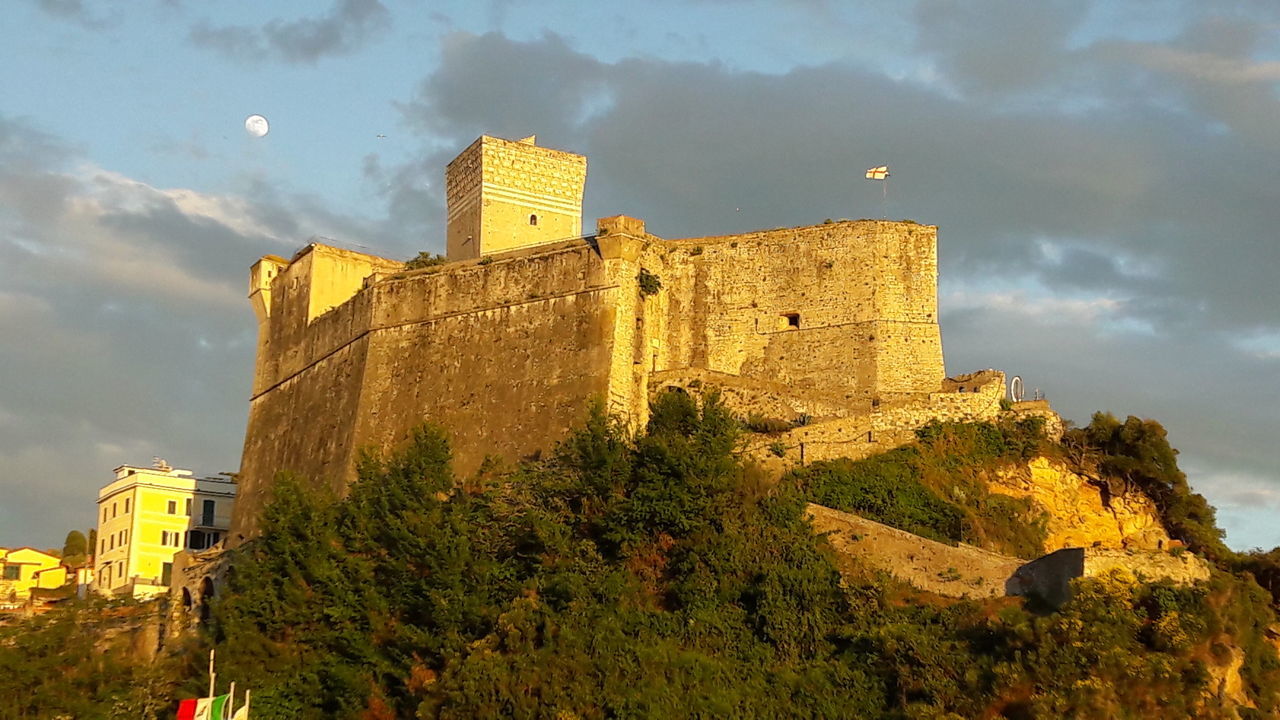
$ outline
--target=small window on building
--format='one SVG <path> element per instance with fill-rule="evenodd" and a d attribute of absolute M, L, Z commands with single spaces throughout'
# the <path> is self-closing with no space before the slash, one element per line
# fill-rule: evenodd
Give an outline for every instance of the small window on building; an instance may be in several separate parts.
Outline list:
<path fill-rule="evenodd" d="M 102 512 L 102 520 L 105 521 L 108 519 L 108 508 L 104 506 Z"/>
<path fill-rule="evenodd" d="M 116 540 L 116 536 L 113 534 L 109 536 L 110 544 L 109 549 L 114 549 L 115 547 Z"/>
<path fill-rule="evenodd" d="M 797 329 L 800 328 L 800 317 L 799 313 L 789 313 L 782 315 L 786 320 L 788 328 L 793 328 Z"/>
<path fill-rule="evenodd" d="M 167 510 L 168 514 L 173 515 L 177 515 L 177 504 L 175 500 L 170 500 L 167 504 Z"/>
<path fill-rule="evenodd" d="M 113 502 L 111 512 L 112 518 L 116 517 L 118 513 L 117 512 L 118 508 L 117 503 Z"/>
<path fill-rule="evenodd" d="M 99 553 L 101 554 L 106 552 L 107 546 L 107 541 L 104 537 L 100 542 L 100 549 Z"/>
<path fill-rule="evenodd" d="M 172 576 L 172 562 L 166 562 L 162 564 L 161 583 L 166 586 L 170 585 Z"/>
<path fill-rule="evenodd" d="M 192 499 L 188 497 L 185 501 L 185 515 L 190 516 L 192 512 Z"/>
<path fill-rule="evenodd" d="M 128 543 L 128 529 L 121 531 L 121 539 L 120 543 L 122 546 Z"/>
<path fill-rule="evenodd" d="M 529 224 L 532 226 L 538 226 L 538 218 L 536 214 L 530 214 L 529 219 Z"/>
<path fill-rule="evenodd" d="M 214 524 L 215 508 L 215 501 L 211 500 L 202 500 L 202 516 L 201 520 L 203 525 L 210 526 Z"/>
<path fill-rule="evenodd" d="M 21 565 L 6 565 L 4 566 L 3 577 L 4 580 L 20 580 L 21 574 Z"/>
<path fill-rule="evenodd" d="M 130 512 L 130 499 L 126 498 L 124 501 L 124 513 L 127 514 Z"/>

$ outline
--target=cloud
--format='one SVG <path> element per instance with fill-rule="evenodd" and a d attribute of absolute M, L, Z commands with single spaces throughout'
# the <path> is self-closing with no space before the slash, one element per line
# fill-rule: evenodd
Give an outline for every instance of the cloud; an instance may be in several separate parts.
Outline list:
<path fill-rule="evenodd" d="M 936 58 L 948 79 L 962 90 L 980 95 L 1041 88 L 1046 81 L 1060 75 L 1070 54 L 1066 46 L 1071 34 L 1087 15 L 1090 4 L 1074 0 L 1028 3 L 1017 0 L 920 0 L 915 6 L 915 24 L 917 32 L 917 47 L 922 54 Z"/>
<path fill-rule="evenodd" d="M 293 63 L 314 63 L 323 58 L 352 53 L 380 36 L 390 27 L 390 13 L 379 0 L 338 0 L 328 13 L 321 16 L 288 21 L 275 19 L 260 27 L 238 25 L 217 27 L 203 20 L 191 27 L 190 38 L 197 45 L 211 49 L 233 59 L 250 62 L 269 57 Z"/>
<path fill-rule="evenodd" d="M 119 17 L 98 15 L 90 11 L 82 0 L 36 0 L 37 7 L 42 11 L 51 16 L 78 24 L 91 29 L 96 29 L 104 27 L 116 21 Z"/>
<path fill-rule="evenodd" d="M 1228 57 L 1208 52 L 1194 52 L 1166 46 L 1140 45 L 1133 48 L 1136 61 L 1152 69 L 1210 82 L 1230 85 L 1251 84 L 1266 84 L 1280 82 L 1280 61 L 1255 61 L 1238 57 Z"/>

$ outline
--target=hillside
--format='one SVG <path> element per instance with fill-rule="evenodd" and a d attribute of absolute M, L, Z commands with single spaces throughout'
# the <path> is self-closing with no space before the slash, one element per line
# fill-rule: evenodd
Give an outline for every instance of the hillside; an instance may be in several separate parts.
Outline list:
<path fill-rule="evenodd" d="M 212 626 L 190 646 L 170 647 L 156 664 L 130 670 L 54 672 L 68 663 L 41 634 L 63 632 L 91 611 L 69 608 L 32 631 L 0 637 L 0 691 L 11 717 L 165 717 L 175 698 L 200 686 L 199 660 L 208 645 L 217 647 L 220 677 L 253 688 L 257 718 L 668 717 L 994 718 L 1083 717 L 1273 717 L 1280 706 L 1280 661 L 1267 633 L 1275 621 L 1270 597 L 1249 576 L 1235 574 L 1211 519 L 1171 468 L 1154 426 L 1099 419 L 1058 444 L 1038 434 L 1036 424 L 931 426 L 915 445 L 855 463 L 815 464 L 776 481 L 740 456 L 741 423 L 716 402 L 668 392 L 656 402 L 647 433 L 631 439 L 600 412 L 547 459 L 514 467 L 487 466 L 473 476 L 455 477 L 444 432 L 423 427 L 398 454 L 363 459 L 358 480 L 344 500 L 320 495 L 283 476 L 257 541 L 239 551 L 224 599 L 215 606 Z M 1040 554 L 1057 526 L 1031 498 L 996 493 L 984 483 L 1045 458 L 1151 498 L 1167 533 L 1217 563 L 1210 580 L 1196 584 L 1142 583 L 1120 571 L 1074 582 L 1074 599 L 1055 612 L 1031 598 L 950 599 L 913 588 L 848 555 L 838 555 L 809 522 L 808 502 L 842 506 L 949 545 L 962 542 L 1030 557 Z M 89 695 L 157 709 L 133 713 L 74 703 Z M 35 692 L 8 679 L 19 666 Z"/>

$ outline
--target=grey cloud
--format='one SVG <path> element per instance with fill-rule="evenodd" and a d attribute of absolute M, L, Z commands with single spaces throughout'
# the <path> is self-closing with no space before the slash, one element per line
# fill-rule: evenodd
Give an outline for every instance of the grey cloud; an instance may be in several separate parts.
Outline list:
<path fill-rule="evenodd" d="M 114 18 L 99 15 L 90 11 L 82 0 L 36 0 L 36 5 L 44 12 L 51 16 L 76 23 L 88 28 L 100 28 L 110 24 Z"/>
<path fill-rule="evenodd" d="M 212 49 L 234 59 L 248 61 L 271 57 L 294 63 L 316 63 L 320 58 L 351 53 L 378 37 L 390 27 L 390 13 L 379 0 L 338 0 L 328 12 L 321 16 L 287 21 L 276 18 L 261 27 L 241 26 L 214 26 L 204 21 L 195 24 L 190 31 L 190 39 L 198 45 Z"/>
<path fill-rule="evenodd" d="M 938 58 L 948 78 L 962 89 L 980 94 L 1028 90 L 1061 73 L 1067 54 L 1066 43 L 1071 33 L 1088 14 L 1089 3 L 1072 0 L 1028 3 L 1017 0 L 920 0 L 916 6 L 917 47 L 924 53 Z"/>

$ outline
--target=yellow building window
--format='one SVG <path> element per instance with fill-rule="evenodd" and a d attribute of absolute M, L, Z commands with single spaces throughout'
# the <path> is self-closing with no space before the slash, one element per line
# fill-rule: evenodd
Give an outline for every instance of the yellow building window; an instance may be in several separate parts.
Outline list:
<path fill-rule="evenodd" d="M 5 580 L 21 580 L 21 566 L 17 565 L 4 565 L 3 578 Z"/>

